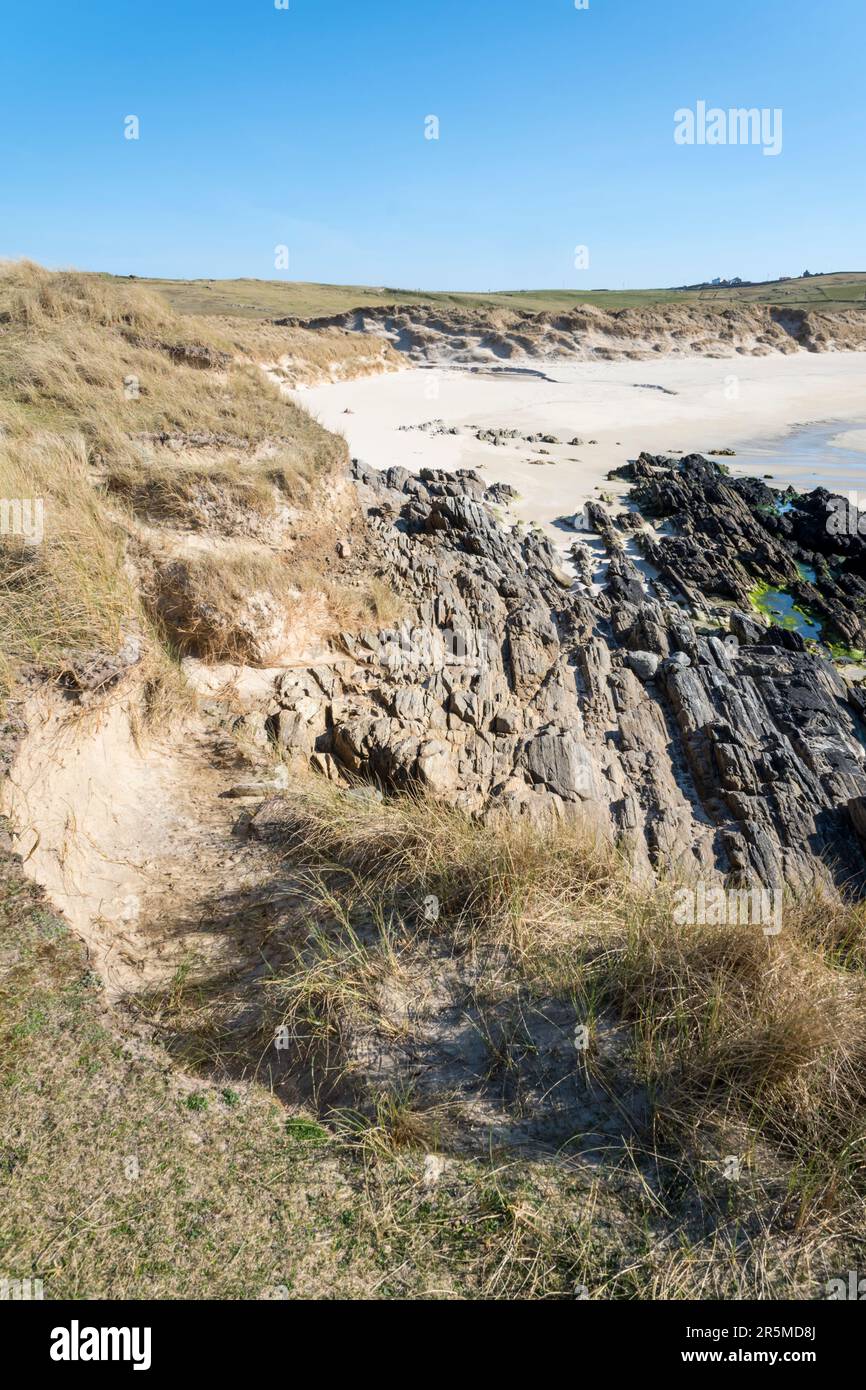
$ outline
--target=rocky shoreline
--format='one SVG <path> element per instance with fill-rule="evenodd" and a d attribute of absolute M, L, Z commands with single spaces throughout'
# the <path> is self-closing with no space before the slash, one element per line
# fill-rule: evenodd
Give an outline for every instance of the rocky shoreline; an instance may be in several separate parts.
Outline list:
<path fill-rule="evenodd" d="M 859 893 L 866 884 L 860 834 L 866 832 L 865 702 L 858 682 L 843 679 L 827 650 L 782 627 L 766 625 L 749 597 L 760 584 L 781 584 L 851 645 L 864 638 L 866 548 L 860 535 L 835 536 L 825 523 L 839 503 L 820 491 L 795 501 L 754 480 L 731 479 L 722 466 L 698 456 L 676 459 L 642 456 L 623 471 L 632 483 L 634 509 L 618 515 L 589 503 L 590 523 L 602 536 L 609 556 L 603 585 L 592 584 L 592 557 L 583 539 L 573 541 L 576 581 L 544 535 L 499 519 L 508 492 L 470 472 L 372 470 L 355 461 L 352 472 L 366 519 L 365 558 L 406 602 L 402 625 L 345 638 L 345 664 L 282 675 L 269 716 L 273 737 L 329 778 L 370 784 L 371 792 L 418 788 L 479 816 L 578 817 L 623 848 L 640 877 L 720 878 L 730 886 L 804 888 L 819 881 Z M 629 551 L 637 547 L 653 565 L 649 581 Z M 645 516 L 665 523 L 666 534 L 648 526 Z"/>

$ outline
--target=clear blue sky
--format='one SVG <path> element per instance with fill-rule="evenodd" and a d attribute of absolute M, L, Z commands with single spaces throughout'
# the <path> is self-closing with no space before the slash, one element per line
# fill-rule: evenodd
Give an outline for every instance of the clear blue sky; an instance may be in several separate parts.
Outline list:
<path fill-rule="evenodd" d="M 579 12 L 571 0 L 291 0 L 287 11 L 268 0 L 43 0 L 6 6 L 0 49 L 0 255 L 145 276 L 276 278 L 274 246 L 290 247 L 289 279 L 432 288 L 668 286 L 723 274 L 759 278 L 804 270 L 866 269 L 866 187 L 864 183 L 866 11 L 864 0 L 596 0 Z M 674 112 L 703 99 L 711 106 L 782 107 L 784 145 L 776 159 L 753 147 L 678 147 L 673 140 Z M 424 140 L 424 118 L 435 113 L 441 122 L 439 141 Z M 140 140 L 124 139 L 125 116 L 139 116 Z M 589 247 L 589 269 L 574 269 L 575 246 Z"/>

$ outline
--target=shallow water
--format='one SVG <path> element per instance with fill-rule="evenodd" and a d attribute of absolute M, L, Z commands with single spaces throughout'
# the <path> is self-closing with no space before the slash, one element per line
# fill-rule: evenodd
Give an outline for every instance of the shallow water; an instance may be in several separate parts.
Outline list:
<path fill-rule="evenodd" d="M 738 447 L 735 458 L 717 460 L 728 464 L 735 475 L 760 477 L 771 474 L 767 481 L 771 486 L 783 488 L 790 485 L 799 491 L 810 491 L 820 485 L 845 496 L 850 491 L 866 492 L 866 452 L 832 441 L 852 429 L 851 422 L 826 421 L 797 427 L 790 434 L 768 440 L 748 442 Z"/>
<path fill-rule="evenodd" d="M 805 639 L 820 640 L 822 628 L 820 623 L 809 618 L 806 614 L 795 607 L 795 599 L 783 589 L 770 588 L 762 593 L 757 603 L 758 608 L 772 620 L 774 624 L 796 632 Z"/>

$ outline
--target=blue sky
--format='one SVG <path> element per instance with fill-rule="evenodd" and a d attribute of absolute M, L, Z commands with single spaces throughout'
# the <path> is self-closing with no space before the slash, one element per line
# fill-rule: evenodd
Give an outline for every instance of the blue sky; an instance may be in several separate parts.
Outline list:
<path fill-rule="evenodd" d="M 289 10 L 276 10 L 273 0 L 46 0 L 7 8 L 0 51 L 0 256 L 29 256 L 45 264 L 160 276 L 276 278 L 274 247 L 290 248 L 285 278 L 424 288 L 611 287 L 681 284 L 720 274 L 760 278 L 804 270 L 864 269 L 866 104 L 862 75 L 866 14 L 862 0 L 594 0 L 582 11 L 570 0 L 289 0 Z M 751 146 L 677 146 L 673 113 L 700 100 L 719 107 L 782 108 L 784 140 L 778 158 Z M 123 138 L 127 115 L 140 118 L 140 139 Z M 440 139 L 423 138 L 428 115 L 440 119 Z M 589 248 L 589 267 L 574 268 L 576 246 Z"/>

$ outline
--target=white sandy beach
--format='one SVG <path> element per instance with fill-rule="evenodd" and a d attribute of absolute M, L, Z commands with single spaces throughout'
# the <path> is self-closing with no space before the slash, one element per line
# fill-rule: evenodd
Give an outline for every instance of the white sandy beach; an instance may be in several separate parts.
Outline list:
<path fill-rule="evenodd" d="M 400 464 L 410 469 L 473 467 L 489 480 L 510 483 L 522 495 L 514 510 L 521 519 L 540 522 L 550 533 L 554 518 L 580 510 L 585 500 L 602 492 L 623 496 L 622 486 L 605 481 L 608 472 L 641 452 L 704 451 L 757 443 L 762 447 L 798 427 L 820 421 L 833 425 L 832 446 L 866 450 L 866 353 L 797 354 L 789 356 L 702 358 L 600 363 L 532 363 L 544 376 L 417 368 L 352 381 L 297 389 L 290 394 L 328 428 L 344 433 L 353 455 L 378 468 Z M 530 445 L 518 439 L 499 446 L 477 441 L 468 427 L 519 429 L 523 434 L 548 433 L 564 441 L 577 437 L 597 444 Z M 787 477 L 783 458 L 771 448 L 775 485 L 811 486 L 792 460 Z M 460 433 L 430 436 L 422 431 L 399 429 L 436 419 L 459 428 Z M 850 486 L 850 466 L 839 478 L 839 488 Z"/>
<path fill-rule="evenodd" d="M 840 432 L 830 441 L 834 446 L 846 448 L 866 453 L 866 429 L 854 429 Z"/>

